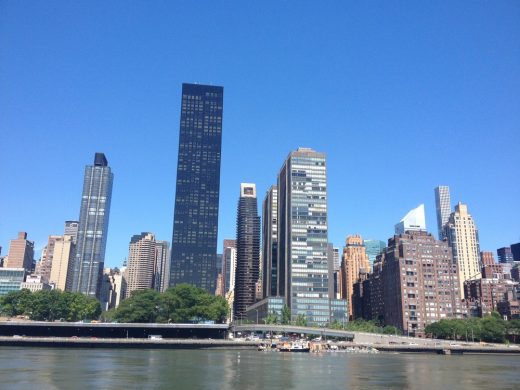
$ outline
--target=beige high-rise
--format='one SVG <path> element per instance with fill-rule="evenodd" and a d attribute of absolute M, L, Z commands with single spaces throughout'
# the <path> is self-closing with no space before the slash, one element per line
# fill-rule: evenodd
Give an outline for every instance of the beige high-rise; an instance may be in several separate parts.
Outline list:
<path fill-rule="evenodd" d="M 127 299 L 133 291 L 140 290 L 150 289 L 154 287 L 154 275 L 156 264 L 156 245 L 155 234 L 144 232 L 139 235 L 134 235 L 131 239 L 129 250 L 128 266 L 127 270 L 128 274 L 126 293 Z"/>
<path fill-rule="evenodd" d="M 455 207 L 455 211 L 451 215 L 445 227 L 448 241 L 452 249 L 454 262 L 457 266 L 460 286 L 459 291 L 464 291 L 464 282 L 467 280 L 477 279 L 481 278 L 481 274 L 480 253 L 478 237 L 478 230 L 472 217 L 468 212 L 467 205 L 459 202 Z"/>
<path fill-rule="evenodd" d="M 49 282 L 55 284 L 55 288 L 63 291 L 70 290 L 71 278 L 71 260 L 74 256 L 75 250 L 74 252 L 75 246 L 73 242 L 73 237 L 67 235 L 54 237 L 54 243 L 52 263 L 50 271 Z"/>
<path fill-rule="evenodd" d="M 348 300 L 348 308 L 349 316 L 353 315 L 352 299 L 354 283 L 358 280 L 360 271 L 363 271 L 367 273 L 370 271 L 370 264 L 368 256 L 366 253 L 362 237 L 359 235 L 347 236 L 345 247 L 343 251 L 343 261 L 341 266 L 340 275 L 341 280 L 340 289 L 341 298 Z"/>
<path fill-rule="evenodd" d="M 40 260 L 36 266 L 35 274 L 42 277 L 43 283 L 49 283 L 55 247 L 56 240 L 62 238 L 62 236 L 52 235 L 48 239 L 48 243 L 43 252 L 42 250 L 42 255 Z"/>
<path fill-rule="evenodd" d="M 17 239 L 10 240 L 10 246 L 5 268 L 24 268 L 28 273 L 32 270 L 34 255 L 34 242 L 27 240 L 27 232 L 19 232 Z"/>

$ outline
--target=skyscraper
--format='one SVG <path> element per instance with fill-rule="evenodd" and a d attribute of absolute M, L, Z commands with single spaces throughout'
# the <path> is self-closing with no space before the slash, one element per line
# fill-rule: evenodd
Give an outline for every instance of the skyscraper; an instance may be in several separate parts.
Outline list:
<path fill-rule="evenodd" d="M 348 312 L 351 317 L 353 313 L 352 299 L 354 283 L 356 283 L 360 275 L 360 272 L 367 274 L 370 270 L 370 265 L 363 241 L 360 235 L 347 236 L 345 247 L 343 251 L 343 259 L 341 271 L 341 279 L 340 288 L 341 298 L 347 300 L 348 304 Z"/>
<path fill-rule="evenodd" d="M 74 244 L 78 243 L 77 242 L 77 237 L 78 233 L 79 223 L 78 221 L 65 221 L 64 235 L 71 236 Z"/>
<path fill-rule="evenodd" d="M 47 245 L 42 252 L 42 255 L 40 260 L 36 266 L 35 274 L 42 277 L 42 281 L 45 283 L 49 282 L 53 260 L 56 240 L 62 238 L 62 236 L 52 235 L 48 237 L 48 241 Z"/>
<path fill-rule="evenodd" d="M 497 252 L 498 262 L 502 264 L 512 264 L 514 260 L 514 257 L 512 252 L 511 247 L 504 247 L 497 249 Z"/>
<path fill-rule="evenodd" d="M 154 282 L 154 287 L 157 291 L 164 292 L 169 287 L 170 267 L 170 247 L 168 241 L 160 240 L 156 240 L 156 260 Z"/>
<path fill-rule="evenodd" d="M 334 300 L 329 295 L 329 276 L 327 196 L 326 160 L 324 154 L 307 148 L 300 148 L 296 151 L 290 153 L 283 165 L 278 176 L 278 279 L 279 285 L 278 294 L 285 297 L 285 301 L 291 310 L 292 320 L 304 315 L 309 324 L 320 325 L 333 322 L 338 312 L 339 321 L 344 320 L 346 302 Z"/>
<path fill-rule="evenodd" d="M 277 262 L 277 187 L 273 184 L 266 193 L 263 203 L 262 212 L 262 259 L 263 265 L 262 269 L 263 273 L 262 281 L 263 293 L 263 297 L 279 295 L 277 293 L 277 276 L 278 271 Z"/>
<path fill-rule="evenodd" d="M 255 285 L 258 281 L 259 277 L 260 235 L 260 220 L 258 213 L 256 191 L 256 185 L 249 183 L 242 183 L 240 187 L 240 196 L 238 204 L 237 217 L 237 237 L 236 241 L 237 253 L 234 304 L 234 319 L 245 319 L 247 307 L 255 303 L 256 291 Z"/>
<path fill-rule="evenodd" d="M 513 244 L 510 246 L 514 261 L 520 261 L 520 242 L 518 243 Z"/>
<path fill-rule="evenodd" d="M 10 245 L 6 263 L 4 268 L 23 268 L 27 272 L 31 272 L 33 266 L 34 256 L 34 242 L 27 240 L 27 232 L 19 232 L 17 238 L 10 241 Z"/>
<path fill-rule="evenodd" d="M 426 231 L 425 212 L 423 203 L 416 208 L 411 210 L 403 217 L 399 223 L 395 225 L 395 234 L 403 234 L 407 231 Z"/>
<path fill-rule="evenodd" d="M 467 205 L 459 202 L 455 207 L 455 211 L 451 213 L 448 222 L 445 226 L 445 233 L 448 241 L 452 249 L 453 255 L 453 261 L 457 266 L 461 294 L 464 290 L 464 282 L 467 280 L 476 279 L 481 277 L 481 273 L 480 254 L 478 232 L 476 225 L 472 217 L 468 211 Z"/>
<path fill-rule="evenodd" d="M 156 242 L 154 234 L 147 232 L 140 233 L 142 234 L 132 236 L 129 246 L 128 269 L 128 277 L 127 282 L 126 297 L 129 297 L 133 291 L 151 289 L 154 287 L 154 281 L 156 262 Z"/>
<path fill-rule="evenodd" d="M 171 269 L 170 286 L 181 283 L 188 283 L 212 292 L 215 290 L 219 199 L 223 98 L 223 87 L 192 84 L 183 84 L 181 110 L 174 218 L 171 258 Z"/>
<path fill-rule="evenodd" d="M 63 291 L 70 290 L 72 281 L 71 273 L 72 271 L 71 267 L 75 251 L 75 247 L 72 236 L 68 235 L 64 235 L 58 237 L 55 241 L 53 257 L 49 281 L 55 285 L 55 288 Z"/>
<path fill-rule="evenodd" d="M 367 255 L 368 256 L 371 267 L 372 267 L 378 255 L 382 253 L 386 246 L 386 243 L 383 241 L 375 239 L 367 239 L 363 241 L 365 246 L 365 250 Z"/>
<path fill-rule="evenodd" d="M 113 180 L 113 174 L 103 153 L 95 153 L 94 165 L 86 165 L 83 185 L 76 252 L 73 264 L 72 287 L 72 292 L 80 292 L 92 296 L 98 296 L 100 284 L 103 273 L 106 244 L 108 229 Z"/>
<path fill-rule="evenodd" d="M 223 262 L 222 266 L 223 282 L 223 286 L 224 294 L 234 289 L 235 283 L 236 257 L 236 239 L 224 239 L 223 244 Z"/>
<path fill-rule="evenodd" d="M 444 235 L 444 227 L 448 221 L 451 213 L 451 204 L 449 186 L 439 186 L 434 189 L 435 195 L 436 210 L 438 230 L 438 237 L 440 241 L 446 238 Z"/>

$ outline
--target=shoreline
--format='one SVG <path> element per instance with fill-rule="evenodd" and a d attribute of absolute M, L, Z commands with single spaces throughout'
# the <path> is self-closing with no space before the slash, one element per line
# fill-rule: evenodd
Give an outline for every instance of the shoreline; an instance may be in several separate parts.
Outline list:
<path fill-rule="evenodd" d="M 32 337 L 0 336 L 0 347 L 57 348 L 79 348 L 98 349 L 103 348 L 114 349 L 202 349 L 249 350 L 257 350 L 262 341 L 251 341 L 219 339 L 173 339 L 115 338 L 67 337 Z M 420 346 L 380 344 L 376 345 L 369 345 L 361 343 L 350 343 L 347 345 L 358 347 L 372 347 L 381 352 L 390 353 L 421 353 L 449 355 L 480 354 L 520 355 L 520 348 L 516 347 L 476 346 Z M 329 353 L 337 354 L 350 353 L 340 349 L 335 351 L 322 351 Z"/>

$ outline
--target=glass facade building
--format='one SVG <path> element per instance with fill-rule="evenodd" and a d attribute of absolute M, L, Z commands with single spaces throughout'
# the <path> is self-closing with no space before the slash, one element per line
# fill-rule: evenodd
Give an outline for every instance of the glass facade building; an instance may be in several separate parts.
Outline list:
<path fill-rule="evenodd" d="M 220 177 L 223 100 L 223 87 L 192 84 L 183 84 L 180 122 L 179 143 L 172 245 L 171 249 L 170 286 L 174 286 L 180 283 L 189 283 L 213 293 L 215 289 Z"/>
<path fill-rule="evenodd" d="M 382 253 L 386 246 L 385 242 L 380 240 L 374 239 L 365 239 L 364 242 L 366 253 L 369 259 L 369 260 L 371 267 L 372 267 L 378 255 Z"/>
<path fill-rule="evenodd" d="M 329 294 L 329 272 L 327 201 L 326 159 L 324 154 L 305 148 L 299 148 L 296 152 L 291 152 L 281 168 L 278 178 L 278 239 L 279 295 L 283 296 L 291 311 L 292 320 L 303 314 L 310 325 L 325 325 L 331 321 L 331 307 L 333 298 Z M 336 305 L 346 309 L 346 303 L 340 300 Z"/>
<path fill-rule="evenodd" d="M 441 240 L 445 239 L 445 232 L 444 227 L 448 221 L 451 213 L 451 204 L 449 186 L 439 186 L 434 189 L 435 195 L 436 211 L 438 230 L 438 239 Z"/>
<path fill-rule="evenodd" d="M 5 295 L 11 292 L 20 290 L 20 288 L 25 279 L 26 271 L 24 268 L 0 268 L 0 296 Z"/>
<path fill-rule="evenodd" d="M 278 275 L 277 258 L 277 186 L 271 186 L 267 192 L 263 202 L 262 211 L 262 260 L 263 264 L 262 269 L 263 274 L 262 277 L 263 298 L 270 296 L 274 296 L 278 295 L 277 286 Z"/>
<path fill-rule="evenodd" d="M 95 153 L 94 165 L 86 166 L 84 178 L 78 230 L 76 252 L 73 264 L 72 285 L 72 291 L 98 297 L 103 272 L 105 252 L 108 229 L 113 180 L 113 174 L 103 153 Z"/>

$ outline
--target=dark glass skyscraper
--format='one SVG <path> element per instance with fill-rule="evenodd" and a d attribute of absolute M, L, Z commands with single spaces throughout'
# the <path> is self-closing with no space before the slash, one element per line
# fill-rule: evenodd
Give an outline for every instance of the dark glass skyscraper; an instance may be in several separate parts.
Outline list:
<path fill-rule="evenodd" d="M 256 191 L 256 184 L 242 183 L 237 212 L 237 238 L 236 242 L 237 254 L 234 303 L 234 319 L 241 319 L 246 318 L 246 311 L 247 307 L 255 303 L 255 285 L 259 280 L 260 256 L 260 218 L 258 214 Z"/>
<path fill-rule="evenodd" d="M 215 289 L 219 199 L 223 97 L 223 87 L 192 84 L 182 84 L 182 95 L 176 189 L 173 234 L 171 254 L 171 268 L 170 287 L 181 283 L 188 283 L 207 290 L 213 293 Z"/>
<path fill-rule="evenodd" d="M 103 270 L 111 200 L 113 180 L 113 176 L 104 153 L 96 153 L 93 165 L 86 166 L 85 171 L 77 237 L 76 253 L 73 265 L 72 291 L 79 292 L 92 296 L 99 296 L 99 289 Z"/>

